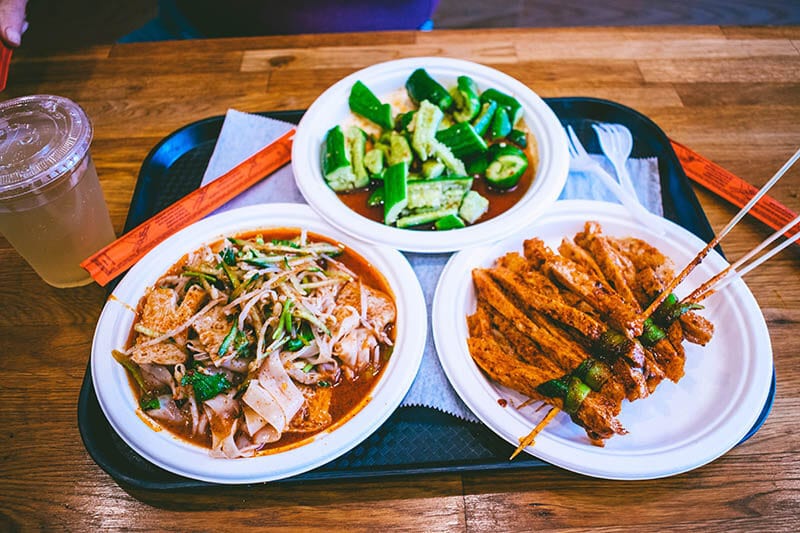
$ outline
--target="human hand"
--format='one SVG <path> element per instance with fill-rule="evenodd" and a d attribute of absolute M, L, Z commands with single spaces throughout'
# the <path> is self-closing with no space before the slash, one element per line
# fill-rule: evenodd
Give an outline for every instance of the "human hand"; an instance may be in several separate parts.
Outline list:
<path fill-rule="evenodd" d="M 22 34 L 28 29 L 28 24 L 25 11 L 28 0 L 0 0 L 0 38 L 7 46 L 16 47 L 20 45 Z"/>

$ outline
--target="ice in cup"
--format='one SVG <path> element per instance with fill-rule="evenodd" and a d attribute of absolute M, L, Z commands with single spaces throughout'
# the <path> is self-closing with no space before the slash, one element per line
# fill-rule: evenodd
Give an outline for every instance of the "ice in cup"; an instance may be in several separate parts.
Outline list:
<path fill-rule="evenodd" d="M 113 240 L 115 235 L 103 194 L 89 150 L 93 134 L 91 122 L 84 111 L 74 102 L 64 97 L 49 95 L 33 95 L 0 102 L 0 232 L 27 261 L 45 282 L 56 287 L 71 287 L 85 285 L 93 281 L 87 272 L 79 266 L 80 262 Z"/>

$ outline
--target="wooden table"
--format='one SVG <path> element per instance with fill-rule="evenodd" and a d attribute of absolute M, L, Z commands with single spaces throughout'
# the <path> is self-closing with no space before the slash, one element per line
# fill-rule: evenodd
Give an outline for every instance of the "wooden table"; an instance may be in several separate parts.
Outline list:
<path fill-rule="evenodd" d="M 800 325 L 800 256 L 795 246 L 747 278 L 769 324 L 778 379 L 777 396 L 770 418 L 753 438 L 707 466 L 665 480 L 616 482 L 588 478 L 550 467 L 523 472 L 427 475 L 357 481 L 270 485 L 167 494 L 125 490 L 95 464 L 83 446 L 77 427 L 77 399 L 96 322 L 106 293 L 97 285 L 59 291 L 44 284 L 4 240 L 0 243 L 0 529 L 140 530 L 209 530 L 251 526 L 318 529 L 527 530 L 625 526 L 643 531 L 673 527 L 705 529 L 795 529 L 800 511 L 800 438 L 793 421 L 800 407 L 800 372 L 795 335 Z M 122 230 L 140 164 L 157 141 L 184 124 L 234 108 L 245 111 L 302 109 L 338 78 L 373 63 L 408 56 L 452 56 L 485 63 L 520 79 L 543 96 L 593 96 L 615 100 L 645 113 L 674 138 L 754 184 L 763 184 L 800 144 L 800 28 L 657 27 L 652 28 L 437 31 L 283 37 L 102 46 L 50 54 L 16 53 L 6 97 L 49 92 L 70 97 L 84 106 L 96 125 L 93 152 L 117 233 Z M 772 232 L 748 217 L 723 244 L 728 257 L 736 258 Z M 714 228 L 719 230 L 737 210 L 701 188 L 696 191 Z M 771 194 L 795 211 L 800 211 L 800 166 L 789 173 Z"/>

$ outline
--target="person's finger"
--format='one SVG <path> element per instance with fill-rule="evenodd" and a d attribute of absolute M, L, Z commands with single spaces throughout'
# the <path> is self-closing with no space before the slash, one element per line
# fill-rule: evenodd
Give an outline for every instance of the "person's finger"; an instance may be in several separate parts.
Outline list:
<path fill-rule="evenodd" d="M 0 0 L 0 38 L 8 45 L 15 47 L 20 45 L 22 34 L 28 29 L 28 24 L 25 18 L 25 11 L 27 0 Z"/>

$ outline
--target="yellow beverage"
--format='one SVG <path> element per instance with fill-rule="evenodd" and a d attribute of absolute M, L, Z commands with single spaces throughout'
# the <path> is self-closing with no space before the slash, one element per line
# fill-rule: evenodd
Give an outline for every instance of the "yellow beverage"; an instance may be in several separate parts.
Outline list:
<path fill-rule="evenodd" d="M 45 282 L 56 287 L 72 287 L 88 284 L 93 280 L 78 263 L 116 238 L 94 165 L 88 150 L 92 134 L 91 124 L 82 109 L 73 102 L 60 97 L 41 95 L 15 99 L 0 104 L 0 232 L 28 262 Z"/>
<path fill-rule="evenodd" d="M 85 270 L 79 266 L 80 262 L 113 240 L 115 235 L 92 160 L 88 156 L 76 171 L 76 179 L 63 181 L 46 191 L 46 197 L 38 198 L 41 204 L 18 205 L 16 210 L 7 210 L 7 206 L 0 204 L 0 232 L 36 271 L 43 280 L 56 287 L 70 287 L 84 285 L 93 281 Z"/>

